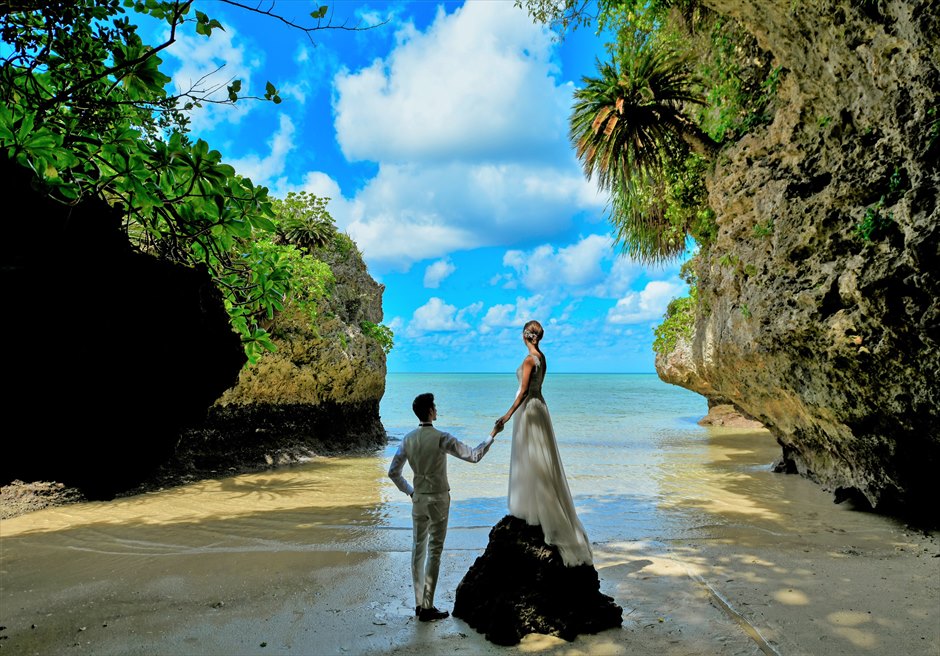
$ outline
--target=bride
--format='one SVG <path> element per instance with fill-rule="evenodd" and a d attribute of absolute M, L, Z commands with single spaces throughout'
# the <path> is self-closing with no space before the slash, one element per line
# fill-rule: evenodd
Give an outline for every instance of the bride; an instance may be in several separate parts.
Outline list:
<path fill-rule="evenodd" d="M 593 565 L 590 543 L 576 513 L 559 454 L 550 415 L 541 390 L 546 371 L 546 360 L 538 345 L 545 333 L 538 321 L 529 321 L 524 326 L 523 337 L 528 353 L 517 371 L 520 386 L 512 406 L 496 423 L 500 428 L 515 414 L 511 451 L 508 501 L 510 514 L 524 520 L 530 525 L 541 525 L 546 543 L 557 546 L 566 566 Z"/>

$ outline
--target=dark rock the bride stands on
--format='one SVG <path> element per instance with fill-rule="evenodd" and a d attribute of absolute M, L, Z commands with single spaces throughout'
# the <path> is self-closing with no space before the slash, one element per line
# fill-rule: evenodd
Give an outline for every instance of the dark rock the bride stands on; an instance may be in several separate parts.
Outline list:
<path fill-rule="evenodd" d="M 570 641 L 580 634 L 595 633 L 622 625 L 622 609 L 611 597 L 601 593 L 597 571 L 592 565 L 565 566 L 557 548 L 545 544 L 541 526 L 529 526 L 524 520 L 508 515 L 491 529 L 487 549 L 472 565 L 457 588 L 453 616 L 465 621 L 492 642 L 501 645 L 515 645 L 524 635 L 534 632 L 557 636 Z"/>

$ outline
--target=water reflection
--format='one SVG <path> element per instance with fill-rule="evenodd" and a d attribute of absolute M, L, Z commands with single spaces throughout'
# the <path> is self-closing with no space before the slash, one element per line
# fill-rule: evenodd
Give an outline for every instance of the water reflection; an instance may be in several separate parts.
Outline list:
<path fill-rule="evenodd" d="M 110 502 L 87 503 L 45 510 L 3 522 L 4 561 L 26 558 L 37 543 L 60 549 L 159 555 L 229 551 L 389 550 L 406 551 L 410 546 L 410 502 L 385 477 L 387 464 L 395 443 L 373 456 L 321 459 L 300 466 L 191 484 L 183 487 Z M 832 504 L 829 494 L 802 478 L 770 473 L 769 467 L 779 450 L 769 433 L 696 428 L 692 430 L 660 430 L 654 435 L 649 448 L 606 449 L 606 460 L 590 464 L 589 457 L 598 451 L 565 443 L 568 474 L 578 510 L 592 541 L 639 540 L 666 540 L 693 535 L 719 537 L 724 531 L 745 525 L 771 535 L 789 532 L 864 530 L 878 525 L 866 521 L 866 516 Z M 450 466 L 453 499 L 448 549 L 483 549 L 489 528 L 506 514 L 505 492 L 509 445 L 506 441 L 496 444 L 487 459 L 478 465 L 456 462 Z"/>

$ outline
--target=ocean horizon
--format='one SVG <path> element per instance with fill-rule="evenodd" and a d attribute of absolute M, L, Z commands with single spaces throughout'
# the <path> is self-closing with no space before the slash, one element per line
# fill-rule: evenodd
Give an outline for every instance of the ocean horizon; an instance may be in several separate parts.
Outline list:
<path fill-rule="evenodd" d="M 555 373 L 549 370 L 542 388 L 554 424 L 559 449 L 576 508 L 591 539 L 605 541 L 646 537 L 668 538 L 703 520 L 693 506 L 681 510 L 682 501 L 698 497 L 710 477 L 702 471 L 714 458 L 714 439 L 728 433 L 697 424 L 708 412 L 707 399 L 688 390 L 662 382 L 655 373 L 599 374 Z M 519 385 L 514 373 L 472 373 L 389 373 L 379 412 L 390 441 L 382 454 L 383 464 L 389 462 L 403 437 L 418 425 L 410 404 L 418 393 L 433 392 L 439 413 L 435 425 L 473 446 L 484 440 L 495 420 L 510 408 Z M 505 515 L 512 427 L 509 423 L 486 457 L 476 465 L 449 458 L 452 501 L 450 524 L 452 531 L 490 527 Z M 393 528 L 409 529 L 411 524 L 409 500 L 386 479 L 381 486 L 387 522 Z M 769 470 L 778 448 L 768 433 L 760 432 L 749 439 L 761 450 L 755 467 Z M 677 512 L 663 512 L 664 504 L 681 509 Z"/>

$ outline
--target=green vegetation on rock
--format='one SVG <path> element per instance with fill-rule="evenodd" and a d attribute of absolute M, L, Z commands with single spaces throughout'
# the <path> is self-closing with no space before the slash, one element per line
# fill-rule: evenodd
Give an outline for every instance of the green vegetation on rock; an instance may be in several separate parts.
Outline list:
<path fill-rule="evenodd" d="M 388 354 L 394 346 L 394 332 L 387 326 L 366 321 L 361 321 L 360 326 L 364 334 L 375 340 L 381 345 L 384 352 Z"/>
<path fill-rule="evenodd" d="M 681 272 L 683 279 L 689 284 L 690 292 L 688 296 L 673 299 L 669 304 L 665 313 L 663 322 L 654 329 L 654 336 L 653 349 L 655 353 L 665 356 L 674 350 L 680 340 L 692 340 L 694 333 L 695 317 L 698 306 L 697 280 L 693 269 L 692 259 L 683 265 Z"/>

